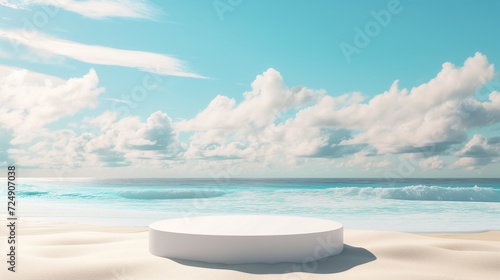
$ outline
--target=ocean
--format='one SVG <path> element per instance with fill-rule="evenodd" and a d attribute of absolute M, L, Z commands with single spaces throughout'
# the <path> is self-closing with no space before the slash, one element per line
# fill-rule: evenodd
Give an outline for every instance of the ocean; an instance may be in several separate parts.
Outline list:
<path fill-rule="evenodd" d="M 48 179 L 30 179 L 22 178 L 18 180 L 17 199 L 18 216 L 28 221 L 80 223 L 119 226 L 146 226 L 150 223 L 161 219 L 208 215 L 231 214 L 257 214 L 294 215 L 330 219 L 343 223 L 346 229 L 392 230 L 411 232 L 462 232 L 500 230 L 500 179 L 402 179 L 398 180 L 376 179 L 153 179 Z M 6 190 L 0 193 L 5 201 Z"/>

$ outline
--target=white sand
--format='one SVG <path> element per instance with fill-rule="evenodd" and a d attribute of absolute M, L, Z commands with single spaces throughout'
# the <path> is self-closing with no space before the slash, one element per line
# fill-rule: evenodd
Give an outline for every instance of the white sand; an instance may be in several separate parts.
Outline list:
<path fill-rule="evenodd" d="M 345 251 L 341 254 L 316 263 L 300 264 L 283 263 L 272 265 L 257 264 L 243 265 L 219 265 L 182 261 L 177 261 L 153 256 L 148 251 L 148 233 L 146 228 L 110 228 L 80 225 L 21 223 L 18 235 L 19 250 L 17 254 L 18 260 L 16 273 L 8 272 L 5 260 L 6 241 L 5 237 L 6 229 L 1 230 L 2 235 L 0 249 L 3 257 L 0 267 L 0 279 L 39 280 L 73 280 L 114 279 L 118 280 L 179 279 L 311 279 L 479 279 L 500 279 L 500 232 L 492 232 L 473 234 L 442 234 L 426 235 L 391 232 L 345 230 Z"/>

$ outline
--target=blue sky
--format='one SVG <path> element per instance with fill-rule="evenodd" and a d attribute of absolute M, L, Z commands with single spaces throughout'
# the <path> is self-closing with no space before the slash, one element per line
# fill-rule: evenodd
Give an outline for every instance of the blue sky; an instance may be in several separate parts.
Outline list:
<path fill-rule="evenodd" d="M 243 0 L 169 1 L 60 1 L 36 0 L 14 1 L 0 0 L 0 165 L 17 164 L 27 176 L 166 177 L 496 177 L 500 166 L 500 84 L 496 67 L 500 59 L 498 34 L 500 4 L 495 1 L 412 1 L 408 0 L 360 1 L 247 1 Z"/>

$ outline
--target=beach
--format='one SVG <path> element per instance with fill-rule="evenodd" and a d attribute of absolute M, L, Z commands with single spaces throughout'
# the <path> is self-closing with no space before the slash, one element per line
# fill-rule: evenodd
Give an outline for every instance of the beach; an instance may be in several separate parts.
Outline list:
<path fill-rule="evenodd" d="M 0 270 L 0 279 L 32 280 L 103 279 L 119 280 L 166 279 L 339 279 L 497 279 L 500 275 L 500 231 L 492 231 L 476 233 L 434 233 L 418 234 L 389 231 L 355 230 L 347 228 L 344 233 L 344 252 L 339 255 L 309 263 L 294 264 L 290 263 L 233 265 L 213 264 L 163 258 L 151 255 L 148 250 L 148 227 L 108 227 L 100 225 L 91 225 L 64 223 L 39 223 L 19 220 L 17 231 L 17 260 L 15 273 L 8 271 L 5 261 Z M 1 248 L 5 248 L 6 240 L 2 233 Z"/>
<path fill-rule="evenodd" d="M 500 37 L 498 33 L 500 6 L 499 0 L 441 2 L 402 0 L 366 1 L 270 1 L 214 0 L 210 1 L 114 0 L 0 0 L 0 243 L 0 280 L 321 280 L 325 279 L 436 280 L 500 280 Z"/>
<path fill-rule="evenodd" d="M 79 179 L 24 179 L 19 183 L 16 231 L 16 273 L 7 270 L 9 264 L 4 261 L 0 273 L 0 279 L 31 280 L 104 279 L 108 280 L 205 279 L 395 279 L 496 279 L 500 277 L 500 229 L 497 222 L 500 211 L 500 187 L 497 179 L 408 179 L 392 182 L 374 179 L 235 179 L 223 185 L 210 179 Z M 229 265 L 167 259 L 152 255 L 148 250 L 149 241 L 148 224 L 159 220 L 212 215 L 287 215 L 320 218 L 339 222 L 344 225 L 344 250 L 341 254 L 313 262 L 294 263 Z M 9 228 L 2 226 L 0 230 L 0 252 L 7 259 Z M 5 215 L 1 219 L 8 222 Z"/>

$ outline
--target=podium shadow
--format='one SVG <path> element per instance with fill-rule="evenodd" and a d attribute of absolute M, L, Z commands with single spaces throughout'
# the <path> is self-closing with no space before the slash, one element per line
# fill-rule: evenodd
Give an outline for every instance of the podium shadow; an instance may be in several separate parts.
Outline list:
<path fill-rule="evenodd" d="M 186 260 L 176 259 L 171 260 L 183 265 L 203 268 L 227 270 L 237 271 L 252 274 L 280 274 L 296 272 L 303 272 L 317 274 L 332 274 L 342 272 L 373 261 L 377 259 L 375 255 L 366 249 L 359 247 L 355 247 L 344 244 L 344 248 L 342 253 L 338 255 L 332 256 L 312 262 L 298 263 L 283 263 L 269 264 L 259 263 L 231 265 L 227 264 L 217 264 Z"/>

